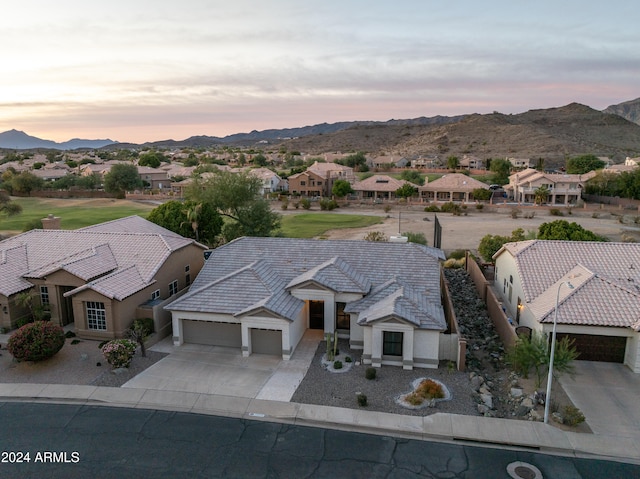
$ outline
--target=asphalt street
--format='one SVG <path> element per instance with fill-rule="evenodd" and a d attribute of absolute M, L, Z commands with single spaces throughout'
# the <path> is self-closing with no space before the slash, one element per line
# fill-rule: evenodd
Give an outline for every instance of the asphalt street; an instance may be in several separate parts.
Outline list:
<path fill-rule="evenodd" d="M 534 465 L 544 478 L 578 479 L 583 478 L 623 478 L 640 477 L 640 466 L 617 462 L 546 455 L 535 452 L 422 441 L 268 422 L 166 411 L 24 402 L 0 402 L 0 439 L 1 443 L 0 478 L 216 478 L 419 478 L 510 478 L 507 466 L 516 462 Z M 518 477 L 535 479 L 521 463 Z"/>

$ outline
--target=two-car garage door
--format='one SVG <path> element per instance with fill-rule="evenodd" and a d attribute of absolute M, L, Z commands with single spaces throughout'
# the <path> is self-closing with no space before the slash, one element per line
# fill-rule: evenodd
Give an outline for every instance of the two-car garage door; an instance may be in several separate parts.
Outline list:
<path fill-rule="evenodd" d="M 242 345 L 241 326 L 239 323 L 230 323 L 190 320 L 183 320 L 183 335 L 185 343 L 199 344 L 219 346 L 234 347 L 240 349 Z"/>
<path fill-rule="evenodd" d="M 574 341 L 574 345 L 579 355 L 577 359 L 580 360 L 624 363 L 627 337 L 606 336 L 579 334 L 573 334 L 557 333 L 557 339 L 567 336 Z"/>
<path fill-rule="evenodd" d="M 230 347 L 241 349 L 242 345 L 241 325 L 238 323 L 231 323 L 189 320 L 183 319 L 183 335 L 185 343 Z M 278 330 L 254 329 L 250 329 L 251 335 L 251 348 L 253 354 L 264 354 L 282 356 L 282 331 Z"/>

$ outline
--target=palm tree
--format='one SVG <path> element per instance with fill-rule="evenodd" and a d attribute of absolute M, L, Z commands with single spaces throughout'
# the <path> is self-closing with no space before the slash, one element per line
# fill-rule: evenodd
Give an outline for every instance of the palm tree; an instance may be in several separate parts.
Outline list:
<path fill-rule="evenodd" d="M 547 185 L 543 185 L 534 190 L 534 204 L 538 204 L 543 205 L 541 204 L 546 203 L 548 198 L 550 194 L 550 191 Z"/>
<path fill-rule="evenodd" d="M 186 223 L 190 223 L 192 229 L 195 235 L 196 241 L 199 241 L 199 232 L 198 234 L 200 214 L 202 209 L 202 202 L 182 211 L 187 216 L 187 221 L 181 223 L 181 226 Z"/>

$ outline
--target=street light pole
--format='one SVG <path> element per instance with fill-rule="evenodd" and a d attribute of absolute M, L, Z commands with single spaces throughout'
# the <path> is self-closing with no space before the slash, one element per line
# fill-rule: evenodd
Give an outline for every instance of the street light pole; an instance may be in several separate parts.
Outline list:
<path fill-rule="evenodd" d="M 557 292 L 554 317 L 552 333 L 551 349 L 547 384 L 545 400 L 544 420 L 544 424 L 548 424 L 548 419 L 550 406 L 551 390 L 553 374 L 553 370 L 555 351 L 557 318 L 558 314 L 559 298 L 560 290 L 563 285 L 567 285 L 570 289 L 574 289 L 574 286 L 568 281 L 564 281 L 559 284 Z"/>

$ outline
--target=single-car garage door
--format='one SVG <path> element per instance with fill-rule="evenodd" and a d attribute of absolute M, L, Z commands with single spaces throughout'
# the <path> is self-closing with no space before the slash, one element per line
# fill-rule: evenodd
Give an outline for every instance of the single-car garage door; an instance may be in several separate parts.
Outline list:
<path fill-rule="evenodd" d="M 241 324 L 190 320 L 183 320 L 183 335 L 185 343 L 200 344 L 241 348 L 242 344 L 241 329 Z"/>
<path fill-rule="evenodd" d="M 278 330 L 251 329 L 251 339 L 252 353 L 257 354 L 264 354 L 282 356 L 282 331 Z"/>
<path fill-rule="evenodd" d="M 571 339 L 575 339 L 574 346 L 579 353 L 578 360 L 597 361 L 605 362 L 624 363 L 624 360 L 627 337 L 604 336 L 580 334 L 571 334 L 557 333 L 557 339 L 567 336 Z"/>

